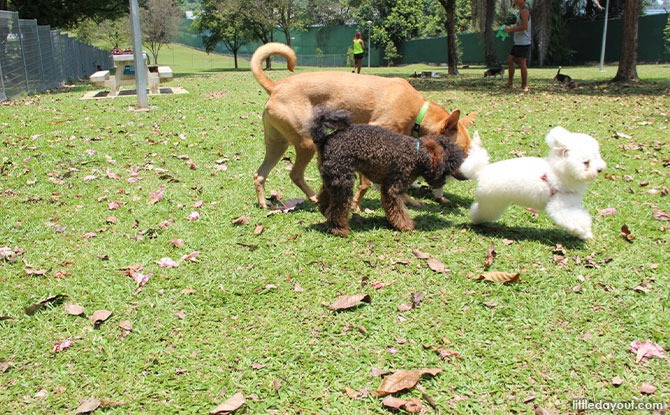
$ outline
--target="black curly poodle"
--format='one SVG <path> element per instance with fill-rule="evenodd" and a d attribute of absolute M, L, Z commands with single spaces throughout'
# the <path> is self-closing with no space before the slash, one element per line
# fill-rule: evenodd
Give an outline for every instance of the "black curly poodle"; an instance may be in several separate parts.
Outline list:
<path fill-rule="evenodd" d="M 432 188 L 441 188 L 449 175 L 462 179 L 459 168 L 464 158 L 463 150 L 452 142 L 456 136 L 460 111 L 454 111 L 447 122 L 446 135 L 414 138 L 396 133 L 381 127 L 364 124 L 351 124 L 349 111 L 332 109 L 325 106 L 317 106 L 314 110 L 310 132 L 318 152 L 318 165 L 323 184 L 322 189 L 318 196 L 320 212 L 326 217 L 329 233 L 344 236 L 349 234 L 348 217 L 352 204 L 353 192 L 357 171 L 380 186 L 382 206 L 389 221 L 394 228 L 403 231 L 415 229 L 415 223 L 409 216 L 404 197 L 409 186 L 419 177 L 423 177 Z"/>

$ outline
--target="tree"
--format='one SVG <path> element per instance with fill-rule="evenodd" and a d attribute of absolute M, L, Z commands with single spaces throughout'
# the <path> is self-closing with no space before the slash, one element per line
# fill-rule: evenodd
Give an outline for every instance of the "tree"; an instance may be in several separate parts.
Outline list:
<path fill-rule="evenodd" d="M 639 80 L 636 69 L 638 40 L 638 19 L 641 7 L 641 0 L 629 0 L 625 2 L 625 7 L 623 19 L 623 30 L 618 69 L 616 74 L 612 81 L 615 82 L 627 82 L 633 80 Z"/>
<path fill-rule="evenodd" d="M 17 11 L 22 19 L 36 19 L 39 25 L 48 25 L 53 28 L 66 29 L 73 28 L 80 22 L 86 19 L 91 19 L 96 22 L 100 22 L 106 19 L 113 19 L 129 13 L 129 4 L 127 0 L 10 0 L 8 5 L 11 10 Z"/>
<path fill-rule="evenodd" d="M 171 39 L 177 31 L 181 12 L 173 0 L 147 0 L 145 7 L 140 10 L 140 15 L 143 40 L 148 45 L 153 57 L 154 64 L 158 64 L 158 55 L 160 50 L 164 44 L 169 43 Z"/>
<path fill-rule="evenodd" d="M 448 49 L 447 54 L 448 74 L 453 75 L 458 75 L 458 51 L 457 46 L 456 23 L 456 0 L 439 0 L 440 4 L 444 7 L 447 17 L 446 23 L 447 39 L 447 47 Z"/>
<path fill-rule="evenodd" d="M 196 25 L 203 35 L 203 41 L 206 51 L 210 52 L 214 50 L 219 42 L 223 42 L 229 50 L 233 51 L 235 68 L 238 69 L 238 50 L 252 37 L 252 33 L 248 28 L 249 26 L 243 11 L 247 4 L 246 0 L 228 0 L 224 1 L 218 0 L 206 0 L 203 4 L 202 12 Z"/>

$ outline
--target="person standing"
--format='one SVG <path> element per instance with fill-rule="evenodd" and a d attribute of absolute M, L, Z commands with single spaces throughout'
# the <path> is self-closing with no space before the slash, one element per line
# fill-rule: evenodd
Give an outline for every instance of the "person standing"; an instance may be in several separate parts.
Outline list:
<path fill-rule="evenodd" d="M 506 27 L 503 31 L 507 33 L 514 33 L 514 45 L 507 59 L 509 76 L 508 81 L 508 87 L 513 87 L 513 81 L 515 70 L 515 61 L 518 62 L 521 76 L 521 87 L 523 91 L 528 91 L 527 80 L 527 65 L 530 54 L 532 41 L 530 11 L 528 6 L 525 0 L 514 0 L 515 5 L 519 10 L 515 25 L 510 27 Z"/>
<path fill-rule="evenodd" d="M 354 69 L 352 72 L 360 73 L 362 65 L 362 62 L 364 55 L 366 47 L 364 40 L 362 39 L 362 35 L 359 30 L 355 35 L 353 42 Z"/>

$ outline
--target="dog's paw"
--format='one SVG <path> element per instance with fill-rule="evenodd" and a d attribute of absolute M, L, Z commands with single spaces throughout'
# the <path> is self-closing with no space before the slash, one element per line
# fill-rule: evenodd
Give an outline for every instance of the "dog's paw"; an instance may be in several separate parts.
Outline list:
<path fill-rule="evenodd" d="M 342 237 L 347 237 L 349 233 L 349 229 L 343 228 L 330 228 L 329 231 L 331 234 Z"/>

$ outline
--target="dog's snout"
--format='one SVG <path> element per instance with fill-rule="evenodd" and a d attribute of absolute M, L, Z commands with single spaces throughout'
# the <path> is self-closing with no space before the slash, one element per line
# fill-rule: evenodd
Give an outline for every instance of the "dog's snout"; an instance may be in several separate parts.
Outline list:
<path fill-rule="evenodd" d="M 600 173 L 605 169 L 601 167 L 599 167 L 598 169 L 597 167 L 597 172 Z"/>

